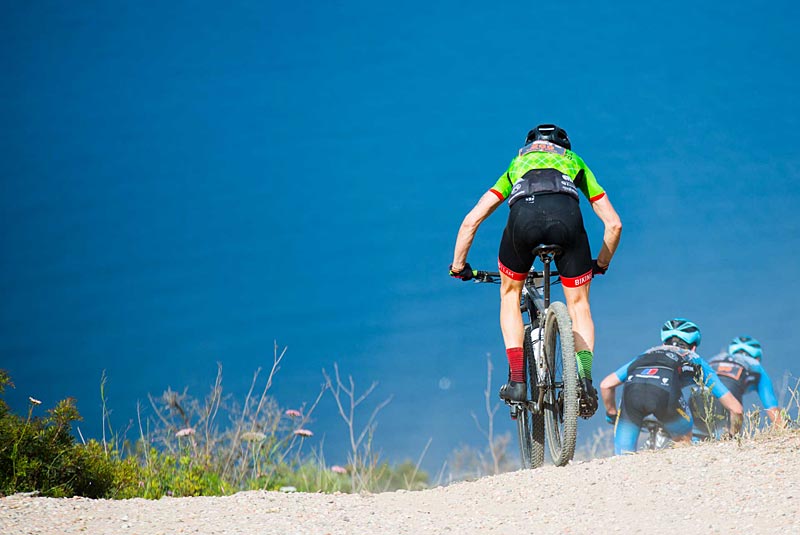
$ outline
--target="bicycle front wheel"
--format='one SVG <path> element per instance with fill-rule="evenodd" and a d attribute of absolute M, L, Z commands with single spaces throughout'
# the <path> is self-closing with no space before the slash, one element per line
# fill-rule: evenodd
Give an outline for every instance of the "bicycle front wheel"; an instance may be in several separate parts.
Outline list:
<path fill-rule="evenodd" d="M 574 341 L 571 321 L 566 306 L 560 302 L 553 302 L 549 308 L 545 319 L 543 351 L 547 367 L 547 381 L 544 404 L 544 416 L 547 439 L 551 458 L 556 466 L 564 466 L 573 458 L 576 444 L 578 407 L 579 403 L 577 365 L 574 349 Z"/>

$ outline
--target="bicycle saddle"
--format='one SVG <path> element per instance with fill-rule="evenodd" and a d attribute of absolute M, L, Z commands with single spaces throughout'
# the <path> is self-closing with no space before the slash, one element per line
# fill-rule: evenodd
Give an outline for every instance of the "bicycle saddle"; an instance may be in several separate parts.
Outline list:
<path fill-rule="evenodd" d="M 656 429 L 663 426 L 657 418 L 651 414 L 643 418 L 641 427 L 649 429 Z"/>
<path fill-rule="evenodd" d="M 557 257 L 563 253 L 562 247 L 558 245 L 540 245 L 533 249 L 533 254 L 539 257 L 543 257 L 547 255 L 552 255 L 553 257 Z"/>

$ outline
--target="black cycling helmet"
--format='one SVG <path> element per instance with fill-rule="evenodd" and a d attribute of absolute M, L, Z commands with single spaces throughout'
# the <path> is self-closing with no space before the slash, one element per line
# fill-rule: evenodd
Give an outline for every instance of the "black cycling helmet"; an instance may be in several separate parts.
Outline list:
<path fill-rule="evenodd" d="M 571 151 L 571 143 L 565 130 L 553 124 L 542 124 L 531 130 L 529 132 L 526 139 L 526 145 L 534 141 L 542 140 L 550 142 L 565 148 Z"/>

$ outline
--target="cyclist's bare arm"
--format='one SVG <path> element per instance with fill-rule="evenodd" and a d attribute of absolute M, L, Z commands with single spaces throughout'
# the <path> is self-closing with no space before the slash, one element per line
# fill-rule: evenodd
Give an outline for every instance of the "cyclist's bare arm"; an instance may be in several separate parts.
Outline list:
<path fill-rule="evenodd" d="M 601 395 L 607 413 L 612 415 L 617 413 L 615 391 L 617 387 L 622 384 L 622 383 L 616 375 L 615 373 L 611 373 L 603 379 L 600 385 Z"/>
<path fill-rule="evenodd" d="M 598 264 L 602 267 L 608 266 L 616 250 L 619 243 L 622 229 L 622 224 L 618 215 L 609 200 L 607 194 L 591 204 L 595 213 L 604 224 L 604 228 L 603 244 L 597 258 Z"/>
<path fill-rule="evenodd" d="M 718 399 L 723 406 L 723 407 L 729 411 L 730 415 L 730 428 L 729 430 L 730 434 L 734 435 L 738 433 L 741 427 L 743 418 L 743 408 L 741 404 L 732 393 L 728 392 Z"/>
<path fill-rule="evenodd" d="M 467 214 L 462 223 L 458 232 L 455 248 L 452 266 L 453 271 L 460 271 L 464 266 L 466 262 L 468 252 L 472 244 L 475 235 L 480 224 L 502 204 L 503 200 L 489 190 L 480 199 L 473 209 Z"/>

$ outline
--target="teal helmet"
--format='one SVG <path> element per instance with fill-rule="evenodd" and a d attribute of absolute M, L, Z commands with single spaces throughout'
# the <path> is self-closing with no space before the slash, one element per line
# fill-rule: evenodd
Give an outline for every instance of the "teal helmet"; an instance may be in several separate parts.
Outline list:
<path fill-rule="evenodd" d="M 701 333 L 699 327 L 694 323 L 684 318 L 675 318 L 663 323 L 661 330 L 661 338 L 662 342 L 669 345 L 684 346 L 688 349 L 692 346 L 699 346 L 701 338 Z"/>
<path fill-rule="evenodd" d="M 753 358 L 761 360 L 762 356 L 762 348 L 759 341 L 749 336 L 738 336 L 731 341 L 728 347 L 728 352 L 731 356 L 737 353 L 744 353 Z"/>

